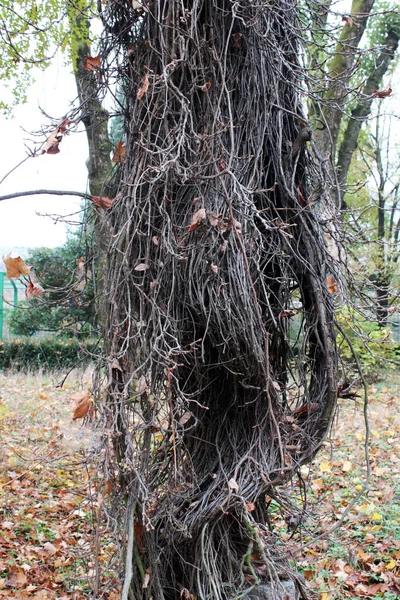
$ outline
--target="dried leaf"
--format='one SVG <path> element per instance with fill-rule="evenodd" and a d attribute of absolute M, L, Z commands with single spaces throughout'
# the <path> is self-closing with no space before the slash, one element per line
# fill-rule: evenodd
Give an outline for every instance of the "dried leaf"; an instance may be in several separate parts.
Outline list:
<path fill-rule="evenodd" d="M 278 318 L 289 318 L 295 315 L 296 314 L 295 311 L 294 311 L 290 309 L 285 309 L 280 312 L 278 316 L 280 317 Z"/>
<path fill-rule="evenodd" d="M 145 589 L 147 588 L 150 581 L 150 573 L 148 572 L 146 572 L 143 583 L 142 588 Z"/>
<path fill-rule="evenodd" d="M 57 553 L 58 551 L 58 550 L 52 543 L 48 542 L 46 542 L 43 546 L 43 548 L 48 556 L 51 556 Z"/>
<path fill-rule="evenodd" d="M 212 84 L 209 81 L 205 83 L 205 84 L 201 86 L 201 90 L 204 92 L 206 92 L 210 89 Z"/>
<path fill-rule="evenodd" d="M 206 212 L 205 208 L 201 208 L 195 212 L 193 216 L 191 221 L 191 225 L 189 227 L 188 232 L 189 232 L 195 229 L 206 220 Z"/>
<path fill-rule="evenodd" d="M 146 75 L 142 78 L 140 86 L 137 93 L 137 99 L 140 100 L 148 90 L 149 86 L 149 79 L 147 74 L 144 74 Z"/>
<path fill-rule="evenodd" d="M 332 276 L 328 276 L 326 280 L 326 283 L 328 290 L 329 293 L 335 293 L 338 291 L 338 287 L 335 278 Z"/>
<path fill-rule="evenodd" d="M 249 502 L 245 504 L 245 509 L 249 512 L 253 512 L 255 509 L 256 508 L 254 503 L 250 502 Z"/>
<path fill-rule="evenodd" d="M 144 375 L 143 375 L 138 378 L 136 385 L 136 392 L 139 396 L 149 390 L 148 385 L 148 384 L 146 379 Z"/>
<path fill-rule="evenodd" d="M 343 16 L 342 19 L 344 21 L 351 27 L 354 25 L 354 19 L 352 17 L 348 16 Z"/>
<path fill-rule="evenodd" d="M 209 264 L 209 269 L 215 274 L 219 273 L 218 272 L 218 266 L 212 263 Z"/>
<path fill-rule="evenodd" d="M 97 55 L 96 57 L 88 56 L 86 56 L 86 60 L 85 64 L 83 68 L 88 71 L 97 71 L 100 67 L 101 56 Z"/>
<path fill-rule="evenodd" d="M 237 493 L 239 492 L 239 487 L 235 479 L 233 478 L 232 478 L 228 481 L 228 485 L 232 492 Z"/>
<path fill-rule="evenodd" d="M 189 421 L 192 416 L 193 415 L 189 412 L 185 412 L 180 418 L 178 422 L 179 422 L 180 425 L 184 425 Z"/>
<path fill-rule="evenodd" d="M 119 141 L 116 145 L 115 151 L 112 160 L 114 163 L 121 164 L 123 163 L 126 157 L 126 146 L 123 141 Z"/>
<path fill-rule="evenodd" d="M 13 258 L 10 253 L 5 257 L 3 255 L 3 260 L 6 267 L 6 276 L 9 278 L 19 278 L 21 275 L 26 276 L 29 274 L 31 267 L 27 265 L 20 256 Z"/>
<path fill-rule="evenodd" d="M 350 461 L 346 461 L 343 463 L 342 470 L 344 472 L 350 472 L 352 470 L 353 466 L 351 462 Z"/>
<path fill-rule="evenodd" d="M 155 246 L 159 246 L 159 244 L 160 240 L 158 236 L 153 236 L 152 239 L 152 241 Z"/>
<path fill-rule="evenodd" d="M 371 91 L 373 97 L 378 98 L 384 98 L 390 96 L 392 92 L 392 88 L 388 87 L 388 88 L 389 89 L 380 91 L 380 90 L 373 89 L 372 92 Z"/>
<path fill-rule="evenodd" d="M 92 404 L 92 398 L 90 392 L 85 390 L 83 390 L 74 394 L 71 399 L 75 404 L 72 419 L 74 420 L 86 417 Z"/>
<path fill-rule="evenodd" d="M 110 209 L 113 205 L 114 201 L 115 200 L 108 197 L 100 196 L 90 196 L 91 199 L 95 205 L 101 208 L 106 209 Z"/>
<path fill-rule="evenodd" d="M 141 263 L 134 267 L 135 272 L 136 271 L 141 272 L 147 270 L 149 267 L 150 266 L 146 263 Z"/>
<path fill-rule="evenodd" d="M 39 284 L 35 283 L 30 280 L 26 286 L 25 293 L 25 295 L 28 300 L 32 298 L 36 298 L 40 296 L 43 292 L 43 288 Z"/>
<path fill-rule="evenodd" d="M 135 10 L 139 11 L 143 11 L 148 12 L 146 7 L 144 6 L 143 6 L 142 2 L 141 2 L 137 0 L 131 0 L 132 2 L 132 8 Z"/>
<path fill-rule="evenodd" d="M 41 153 L 53 154 L 57 154 L 60 152 L 59 145 L 63 137 L 63 133 L 60 132 L 59 128 L 57 128 L 49 135 L 46 141 L 42 146 Z"/>

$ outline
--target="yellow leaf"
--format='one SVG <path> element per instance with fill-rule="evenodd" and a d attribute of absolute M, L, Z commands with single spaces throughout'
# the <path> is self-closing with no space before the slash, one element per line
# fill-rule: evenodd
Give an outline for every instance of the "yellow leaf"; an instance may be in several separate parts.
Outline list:
<path fill-rule="evenodd" d="M 372 520 L 381 520 L 383 517 L 380 513 L 376 512 L 375 511 L 372 515 Z"/>
<path fill-rule="evenodd" d="M 331 466 L 329 461 L 324 461 L 320 463 L 320 468 L 321 472 L 330 472 L 331 470 Z"/>
<path fill-rule="evenodd" d="M 322 592 L 321 595 L 321 600 L 330 600 L 332 596 L 331 594 L 326 592 Z"/>
<path fill-rule="evenodd" d="M 388 387 L 386 386 L 384 386 L 381 391 L 384 393 L 388 392 Z"/>
<path fill-rule="evenodd" d="M 344 472 L 348 472 L 352 470 L 352 463 L 349 461 L 345 461 L 342 467 L 342 471 Z"/>
<path fill-rule="evenodd" d="M 390 570 L 395 568 L 396 564 L 396 560 L 392 559 L 386 564 L 386 569 L 388 569 Z"/>

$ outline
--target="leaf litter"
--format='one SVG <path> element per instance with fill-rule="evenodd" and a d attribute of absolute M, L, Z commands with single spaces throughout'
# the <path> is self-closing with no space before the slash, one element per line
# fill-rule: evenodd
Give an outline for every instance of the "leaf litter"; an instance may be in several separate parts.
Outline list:
<path fill-rule="evenodd" d="M 82 376 L 71 376 L 62 389 L 55 387 L 56 379 L 46 375 L 8 374 L 0 373 L 0 598 L 47 600 L 80 600 L 88 597 L 96 574 L 94 524 L 98 522 L 100 506 L 97 490 L 93 491 L 93 466 L 90 462 L 90 448 L 96 441 L 89 427 L 82 426 L 82 421 L 72 421 L 73 416 L 77 419 L 76 406 L 91 405 L 91 399 L 86 391 L 82 392 Z M 116 547 L 106 534 L 101 537 L 101 546 L 97 553 L 99 565 L 108 563 L 116 554 Z M 108 600 L 117 600 L 119 595 L 115 572 L 108 570 L 103 597 Z M 107 492 L 111 482 L 101 481 L 98 487 Z"/>
<path fill-rule="evenodd" d="M 72 377 L 62 389 L 56 389 L 49 375 L 0 375 L 0 437 L 1 441 L 0 478 L 0 573 L 0 598 L 48 600 L 80 600 L 88 597 L 95 576 L 94 549 L 96 515 L 111 490 L 111 481 L 103 481 L 96 492 L 96 502 L 90 501 L 90 470 L 86 450 L 94 441 L 91 429 L 71 420 L 84 418 L 93 402 L 81 378 Z M 302 466 L 302 473 L 308 488 L 306 514 L 299 519 L 276 510 L 271 517 L 272 526 L 286 544 L 289 552 L 320 600 L 339 600 L 361 598 L 392 600 L 400 594 L 400 416 L 395 408 L 400 391 L 400 380 L 397 385 L 375 385 L 370 387 L 370 441 L 371 483 L 367 491 L 350 510 L 341 527 L 326 537 L 313 542 L 315 536 L 327 531 L 341 519 L 345 509 L 363 488 L 366 472 L 363 454 L 364 433 L 360 401 L 340 400 L 340 409 L 333 436 L 311 466 Z M 108 561 L 117 555 L 117 548 L 105 535 L 100 540 L 99 561 Z M 103 597 L 107 600 L 119 600 L 115 570 L 107 572 L 107 589 Z M 235 494 L 237 481 L 229 481 L 228 486 Z M 76 416 L 76 408 L 83 405 L 82 416 Z M 287 524 L 296 518 L 295 531 Z"/>

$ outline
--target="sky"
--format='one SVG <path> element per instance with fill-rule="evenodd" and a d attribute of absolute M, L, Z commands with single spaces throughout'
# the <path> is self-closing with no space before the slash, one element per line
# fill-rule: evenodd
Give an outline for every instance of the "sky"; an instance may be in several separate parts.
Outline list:
<path fill-rule="evenodd" d="M 41 138 L 30 135 L 30 132 L 41 130 L 43 126 L 50 126 L 51 120 L 41 113 L 41 109 L 56 120 L 67 113 L 76 95 L 75 79 L 61 58 L 55 59 L 50 67 L 44 72 L 39 71 L 35 74 L 36 82 L 29 88 L 27 104 L 15 108 L 12 119 L 0 116 L 1 143 L 0 148 L 0 181 L 22 160 L 28 155 L 27 148 L 34 148 L 34 142 L 45 141 L 46 135 Z M 42 215 L 70 215 L 80 210 L 80 198 L 71 196 L 42 196 L 19 197 L 11 200 L 0 201 L 0 247 L 57 247 L 65 242 L 69 227 L 59 219 Z M 51 189 L 80 191 L 85 192 L 87 185 L 87 171 L 85 163 L 88 156 L 86 136 L 81 125 L 81 129 L 65 137 L 60 145 L 60 153 L 55 155 L 44 154 L 28 160 L 9 175 L 0 185 L 0 196 L 15 192 L 38 189 Z M 69 222 L 79 220 L 79 214 L 68 217 Z"/>

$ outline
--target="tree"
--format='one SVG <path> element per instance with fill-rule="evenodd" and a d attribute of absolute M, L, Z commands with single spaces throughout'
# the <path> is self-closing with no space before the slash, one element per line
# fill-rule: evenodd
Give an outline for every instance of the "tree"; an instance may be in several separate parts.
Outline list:
<path fill-rule="evenodd" d="M 104 18 L 110 27 L 101 54 L 104 65 L 118 55 L 121 87 L 125 90 L 126 157 L 120 169 L 115 200 L 108 219 L 110 230 L 105 290 L 105 341 L 109 375 L 103 413 L 112 431 L 115 460 L 106 465 L 108 472 L 119 473 L 114 492 L 123 500 L 127 539 L 123 597 L 177 598 L 180 594 L 202 598 L 228 598 L 271 580 L 278 595 L 280 577 L 290 577 L 298 590 L 305 593 L 265 525 L 268 520 L 267 496 L 280 499 L 278 486 L 314 456 L 329 429 L 337 396 L 337 371 L 332 294 L 325 281 L 334 281 L 318 218 L 309 201 L 311 179 L 325 189 L 317 157 L 301 145 L 294 151 L 305 118 L 298 91 L 305 71 L 299 61 L 299 12 L 293 3 L 281 0 L 271 5 L 193 2 L 186 10 L 181 2 L 157 0 L 142 10 L 125 5 L 110 5 Z M 304 321 L 300 340 L 290 343 L 290 317 L 296 313 Z"/>
<path fill-rule="evenodd" d="M 348 201 L 352 208 L 348 220 L 351 232 L 357 241 L 353 246 L 355 255 L 359 262 L 360 270 L 365 278 L 365 288 L 369 290 L 370 296 L 374 294 L 377 298 L 375 309 L 377 323 L 382 327 L 387 327 L 390 311 L 390 305 L 399 298 L 396 289 L 398 278 L 399 242 L 400 224 L 398 215 L 399 195 L 398 148 L 394 148 L 390 143 L 390 132 L 392 121 L 390 113 L 384 113 L 380 104 L 373 124 L 366 130 L 353 160 L 353 197 Z"/>

